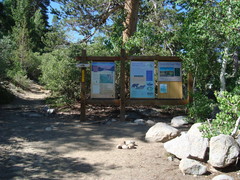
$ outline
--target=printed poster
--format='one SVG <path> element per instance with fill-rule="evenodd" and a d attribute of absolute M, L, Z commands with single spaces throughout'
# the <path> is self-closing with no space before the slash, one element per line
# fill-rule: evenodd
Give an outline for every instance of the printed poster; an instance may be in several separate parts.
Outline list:
<path fill-rule="evenodd" d="M 115 63 L 113 62 L 93 62 L 91 66 L 91 98 L 115 98 Z"/>
<path fill-rule="evenodd" d="M 158 77 L 158 81 L 182 81 L 181 64 L 181 62 L 158 62 L 158 72 L 159 70 Z"/>
<path fill-rule="evenodd" d="M 154 62 L 136 61 L 132 61 L 130 67 L 130 98 L 155 98 L 155 94 L 154 75 Z"/>

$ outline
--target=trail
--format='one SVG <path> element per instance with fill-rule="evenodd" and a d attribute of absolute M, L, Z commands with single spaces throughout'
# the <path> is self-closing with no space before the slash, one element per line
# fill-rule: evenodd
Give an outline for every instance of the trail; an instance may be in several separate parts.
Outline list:
<path fill-rule="evenodd" d="M 50 115 L 43 111 L 44 103 L 44 99 L 49 95 L 48 91 L 43 90 L 41 86 L 32 83 L 31 91 L 13 90 L 18 97 L 13 103 L 6 105 L 0 107 L 0 180 L 19 179 L 82 179 L 86 180 L 91 179 L 120 180 L 124 179 L 129 180 L 179 180 L 183 179 L 187 180 L 196 179 L 192 176 L 183 176 L 178 167 L 179 160 L 168 161 L 166 152 L 161 143 L 148 143 L 144 141 L 144 137 L 149 127 L 145 125 L 134 125 L 128 122 L 120 122 L 116 114 L 116 120 L 109 123 L 90 123 L 91 116 L 97 119 L 113 118 L 113 111 L 107 113 L 107 109 L 103 110 L 89 110 L 88 115 L 89 121 L 80 123 L 78 114 L 71 113 L 65 114 L 63 113 Z M 125 140 L 134 140 L 138 145 L 136 149 L 126 150 L 116 149 L 116 145 Z M 153 118 L 150 114 L 156 114 L 156 120 L 166 122 L 169 118 L 160 117 L 159 111 L 147 110 L 146 113 L 152 112 L 143 117 L 148 118 Z M 205 180 L 210 179 L 215 175 L 210 175 L 197 177 L 198 180 Z M 231 176 L 237 177 L 236 173 L 230 173 Z"/>

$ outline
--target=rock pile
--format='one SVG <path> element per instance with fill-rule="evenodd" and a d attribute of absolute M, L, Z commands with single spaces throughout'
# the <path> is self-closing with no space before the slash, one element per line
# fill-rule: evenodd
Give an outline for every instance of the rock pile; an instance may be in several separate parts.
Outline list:
<path fill-rule="evenodd" d="M 202 133 L 199 129 L 202 123 L 197 123 L 191 126 L 191 128 L 186 132 L 181 133 L 176 129 L 166 124 L 162 123 L 157 123 L 148 130 L 145 137 L 146 140 L 152 142 L 163 142 L 165 150 L 169 153 L 180 159 L 181 159 L 179 167 L 183 174 L 198 175 L 202 175 L 207 173 L 207 168 L 206 163 L 215 168 L 224 168 L 234 163 L 238 159 L 240 152 L 239 144 L 237 142 L 232 136 L 220 134 L 219 136 L 213 137 L 210 139 L 204 138 Z M 180 127 L 186 125 L 186 122 L 184 122 L 184 117 L 178 117 L 173 119 L 171 124 L 176 127 Z"/>
<path fill-rule="evenodd" d="M 136 141 L 129 140 L 128 141 L 124 141 L 116 146 L 117 149 L 136 149 L 136 145 L 137 146 L 135 142 Z"/>

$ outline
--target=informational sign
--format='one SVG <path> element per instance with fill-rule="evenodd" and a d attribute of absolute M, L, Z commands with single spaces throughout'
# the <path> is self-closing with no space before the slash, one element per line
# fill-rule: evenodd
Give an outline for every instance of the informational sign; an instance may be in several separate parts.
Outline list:
<path fill-rule="evenodd" d="M 115 98 L 115 63 L 113 62 L 93 62 L 91 68 L 91 98 Z"/>
<path fill-rule="evenodd" d="M 158 72 L 159 70 L 158 77 L 158 81 L 182 81 L 181 64 L 181 62 L 158 62 Z"/>
<path fill-rule="evenodd" d="M 132 61 L 130 67 L 130 98 L 153 98 L 155 97 L 155 93 L 154 74 L 154 62 L 140 61 Z"/>

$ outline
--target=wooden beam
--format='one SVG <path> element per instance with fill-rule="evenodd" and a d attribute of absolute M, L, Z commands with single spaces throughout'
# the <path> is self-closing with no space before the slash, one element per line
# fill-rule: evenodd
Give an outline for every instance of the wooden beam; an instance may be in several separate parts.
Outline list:
<path fill-rule="evenodd" d="M 129 99 L 127 100 L 126 101 L 126 105 L 130 105 L 128 106 L 135 105 L 152 106 L 159 105 L 157 106 L 164 105 L 185 105 L 189 102 L 185 99 L 184 100 L 180 99 Z"/>
<path fill-rule="evenodd" d="M 86 67 L 82 67 L 81 70 L 81 110 L 80 108 L 81 113 L 80 117 L 80 121 L 85 121 L 86 113 Z M 82 50 L 82 63 L 86 63 L 86 50 Z"/>
<path fill-rule="evenodd" d="M 125 84 L 126 79 L 125 78 L 125 65 L 126 57 L 126 53 L 124 49 L 121 49 L 121 56 L 120 73 L 120 100 L 121 98 L 120 103 L 120 120 L 123 121 L 125 120 L 125 108 L 126 104 L 125 103 L 126 99 Z"/>
<path fill-rule="evenodd" d="M 178 62 L 183 60 L 178 57 L 174 56 L 125 56 L 125 60 L 140 61 L 151 61 L 155 60 L 160 61 L 176 61 Z M 86 56 L 86 61 L 121 61 L 122 59 L 122 57 L 118 56 L 88 56 L 87 58 Z M 83 56 L 79 56 L 75 58 L 80 61 L 83 61 Z"/>
<path fill-rule="evenodd" d="M 152 106 L 159 105 L 157 106 L 164 105 L 185 105 L 189 102 L 188 101 L 187 99 L 125 99 L 125 106 L 139 105 L 148 106 Z M 95 105 L 112 106 L 118 106 L 121 104 L 121 100 L 119 99 L 90 99 L 86 100 L 87 105 L 88 104 Z"/>
<path fill-rule="evenodd" d="M 86 100 L 87 105 L 88 104 L 97 105 L 110 106 L 108 105 L 113 106 L 120 106 L 120 99 L 90 99 Z"/>

